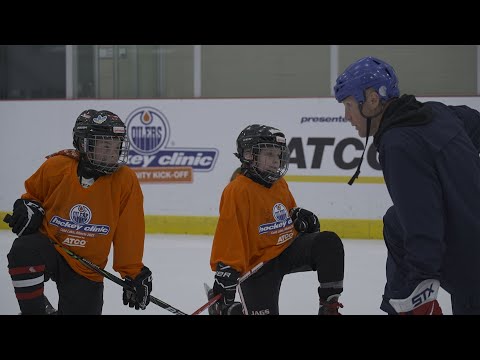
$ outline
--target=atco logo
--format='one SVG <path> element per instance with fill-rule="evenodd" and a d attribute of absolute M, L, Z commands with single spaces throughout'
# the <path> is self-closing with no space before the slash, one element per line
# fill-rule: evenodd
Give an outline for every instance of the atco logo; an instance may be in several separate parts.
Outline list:
<path fill-rule="evenodd" d="M 75 247 L 85 247 L 85 246 L 87 242 L 86 240 L 82 239 L 67 237 L 62 243 L 62 244 Z"/>
<path fill-rule="evenodd" d="M 174 148 L 168 147 L 170 136 L 170 128 L 169 123 L 164 114 L 157 109 L 150 107 L 141 107 L 131 112 L 126 119 L 127 132 L 131 146 L 129 153 L 128 165 L 136 170 L 142 168 L 152 168 L 187 167 L 193 169 L 193 171 L 211 171 L 215 164 L 218 154 L 218 150 L 213 148 Z"/>

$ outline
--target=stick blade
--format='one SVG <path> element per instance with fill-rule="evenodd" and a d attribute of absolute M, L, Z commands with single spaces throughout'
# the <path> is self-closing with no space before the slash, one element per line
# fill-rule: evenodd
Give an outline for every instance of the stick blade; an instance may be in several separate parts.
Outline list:
<path fill-rule="evenodd" d="M 206 283 L 202 284 L 204 285 L 205 294 L 206 294 L 208 300 L 208 296 L 210 289 L 211 291 L 211 287 Z"/>

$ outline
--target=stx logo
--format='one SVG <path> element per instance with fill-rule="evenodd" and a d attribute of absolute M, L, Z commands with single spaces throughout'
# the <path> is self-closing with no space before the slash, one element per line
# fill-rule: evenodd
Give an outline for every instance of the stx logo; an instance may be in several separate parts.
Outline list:
<path fill-rule="evenodd" d="M 418 294 L 412 297 L 412 304 L 415 308 L 416 307 L 427 301 L 430 297 L 430 296 L 436 291 L 432 289 L 433 287 L 433 282 L 430 286 Z"/>

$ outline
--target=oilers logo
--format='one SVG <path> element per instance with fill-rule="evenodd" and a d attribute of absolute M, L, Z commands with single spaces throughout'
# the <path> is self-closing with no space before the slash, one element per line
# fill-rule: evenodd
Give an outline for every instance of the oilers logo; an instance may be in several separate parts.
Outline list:
<path fill-rule="evenodd" d="M 285 206 L 281 203 L 278 203 L 273 206 L 272 213 L 275 220 L 274 222 L 263 224 L 259 226 L 259 235 L 269 233 L 273 234 L 287 230 L 289 230 L 285 228 L 288 227 L 293 223 Z"/>
<path fill-rule="evenodd" d="M 69 214 L 71 220 L 76 223 L 79 224 L 89 223 L 91 219 L 92 216 L 91 211 L 87 206 L 80 204 L 73 206 Z"/>
<path fill-rule="evenodd" d="M 274 205 L 273 210 L 273 214 L 274 218 L 278 221 L 286 221 L 290 217 L 288 212 L 286 208 L 283 204 L 279 203 L 278 203 Z"/>
<path fill-rule="evenodd" d="M 170 136 L 170 128 L 169 123 L 164 114 L 157 109 L 150 107 L 142 107 L 136 109 L 130 113 L 126 119 L 127 132 L 131 145 L 129 153 L 128 165 L 132 168 L 139 174 L 139 171 L 152 169 L 179 168 L 180 170 L 189 169 L 193 171 L 207 172 L 212 170 L 218 157 L 218 150 L 213 148 L 176 148 L 168 147 Z M 182 175 L 175 172 L 171 174 L 173 178 Z M 166 175 L 163 173 L 155 173 L 154 175 Z"/>
<path fill-rule="evenodd" d="M 130 141 L 130 144 L 135 151 L 140 154 L 152 154 L 156 152 L 167 144 L 170 134 L 169 125 L 164 115 L 159 111 L 153 108 L 144 107 L 136 110 L 131 113 L 126 120 L 127 126 L 127 134 Z"/>

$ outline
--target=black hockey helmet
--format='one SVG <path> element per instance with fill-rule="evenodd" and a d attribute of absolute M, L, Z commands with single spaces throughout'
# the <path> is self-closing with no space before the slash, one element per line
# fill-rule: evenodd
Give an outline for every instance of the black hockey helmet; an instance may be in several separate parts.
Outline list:
<path fill-rule="evenodd" d="M 92 109 L 89 109 L 82 112 L 77 119 L 73 131 L 73 145 L 80 153 L 82 157 L 88 164 L 91 168 L 102 175 L 112 174 L 121 166 L 126 164 L 128 159 L 129 142 L 127 136 L 127 130 L 125 125 L 121 119 L 115 114 L 106 110 L 97 111 Z"/>
<path fill-rule="evenodd" d="M 273 127 L 259 124 L 252 124 L 242 130 L 237 139 L 237 153 L 234 154 L 240 159 L 242 166 L 250 177 L 259 179 L 268 184 L 272 184 L 285 175 L 288 170 L 290 153 L 286 143 L 286 139 L 283 132 Z M 274 168 L 264 168 L 259 157 L 261 151 L 271 151 L 273 156 L 273 149 L 278 149 L 275 153 L 275 160 L 279 160 Z"/>

